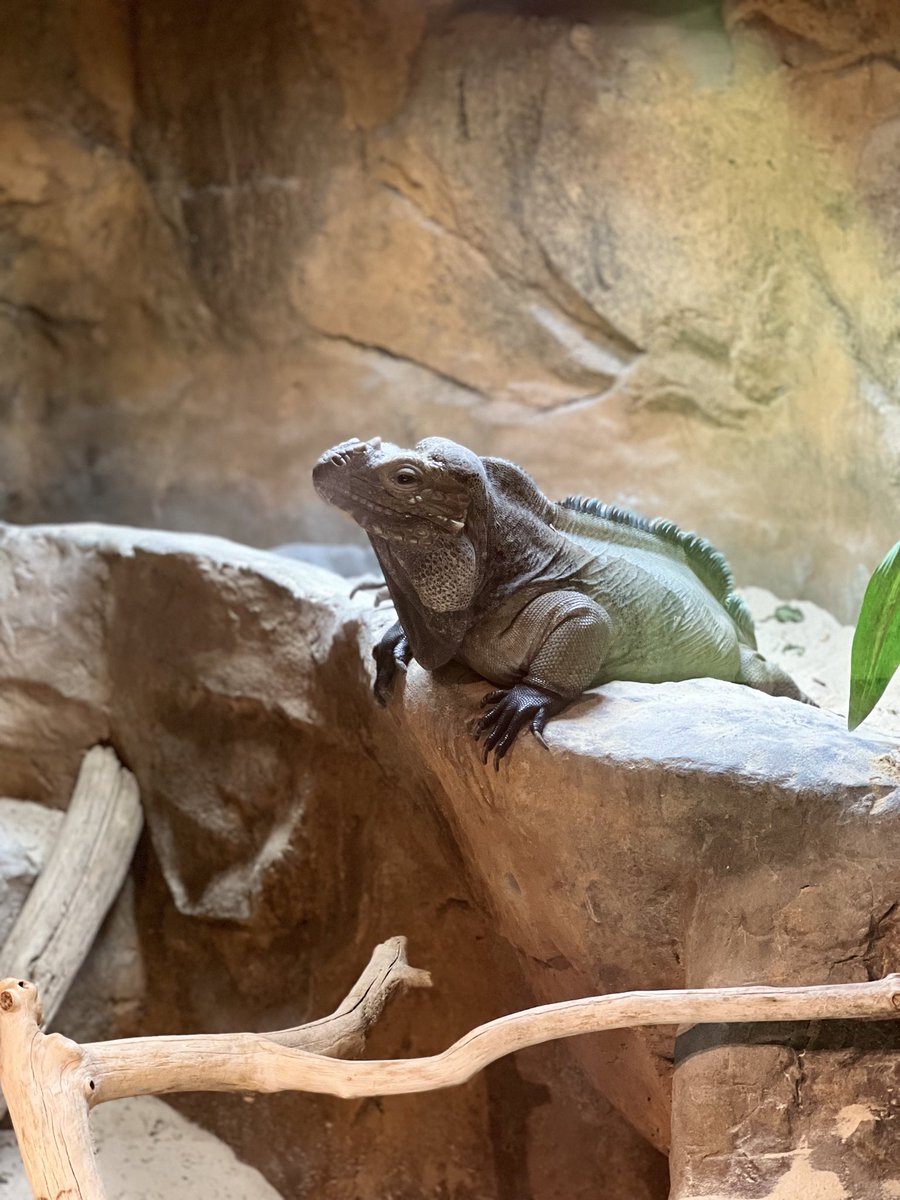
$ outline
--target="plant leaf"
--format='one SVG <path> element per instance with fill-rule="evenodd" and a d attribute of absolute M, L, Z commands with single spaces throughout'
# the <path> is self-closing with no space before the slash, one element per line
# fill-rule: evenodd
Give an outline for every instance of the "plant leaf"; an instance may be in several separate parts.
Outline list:
<path fill-rule="evenodd" d="M 871 578 L 867 587 L 853 639 L 851 658 L 851 677 L 848 728 L 852 731 L 867 717 L 883 693 L 900 663 L 900 541 L 888 553 Z"/>

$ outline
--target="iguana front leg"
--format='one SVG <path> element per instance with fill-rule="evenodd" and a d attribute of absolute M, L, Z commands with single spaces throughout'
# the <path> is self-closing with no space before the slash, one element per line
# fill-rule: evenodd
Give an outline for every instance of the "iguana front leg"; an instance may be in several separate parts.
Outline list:
<path fill-rule="evenodd" d="M 493 691 L 484 698 L 483 704 L 492 706 L 477 721 L 474 732 L 477 739 L 483 736 L 482 759 L 485 763 L 493 750 L 495 770 L 521 730 L 527 725 L 544 747 L 543 730 L 549 718 L 559 713 L 590 687 L 600 673 L 610 642 L 610 618 L 602 607 L 581 593 L 560 591 L 540 596 L 529 604 L 497 642 L 497 653 L 510 655 L 518 644 L 535 646 L 522 679 L 511 686 Z"/>
<path fill-rule="evenodd" d="M 395 621 L 385 632 L 372 652 L 376 663 L 376 677 L 373 689 L 376 700 L 382 707 L 386 704 L 390 696 L 397 671 L 405 672 L 412 657 L 412 652 L 407 638 L 400 623 Z"/>

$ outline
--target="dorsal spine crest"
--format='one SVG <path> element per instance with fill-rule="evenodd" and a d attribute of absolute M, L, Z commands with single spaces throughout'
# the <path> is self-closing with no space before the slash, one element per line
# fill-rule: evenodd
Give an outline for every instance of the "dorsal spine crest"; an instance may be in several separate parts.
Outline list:
<path fill-rule="evenodd" d="M 735 593 L 733 575 L 725 556 L 705 539 L 696 534 L 684 531 L 672 521 L 660 518 L 650 519 L 621 506 L 582 496 L 569 496 L 560 502 L 561 507 L 571 511 L 640 530 L 680 548 L 684 553 L 692 569 L 724 607 L 752 646 L 756 646 L 754 625 L 750 612 L 742 598 Z"/>

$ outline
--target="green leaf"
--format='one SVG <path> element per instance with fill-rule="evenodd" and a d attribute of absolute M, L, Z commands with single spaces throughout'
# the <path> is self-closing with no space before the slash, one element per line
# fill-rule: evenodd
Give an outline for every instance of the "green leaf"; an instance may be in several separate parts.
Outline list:
<path fill-rule="evenodd" d="M 850 697 L 848 727 L 852 731 L 867 717 L 882 695 L 900 663 L 900 541 L 887 555 L 871 577 L 864 598 L 852 645 Z"/>

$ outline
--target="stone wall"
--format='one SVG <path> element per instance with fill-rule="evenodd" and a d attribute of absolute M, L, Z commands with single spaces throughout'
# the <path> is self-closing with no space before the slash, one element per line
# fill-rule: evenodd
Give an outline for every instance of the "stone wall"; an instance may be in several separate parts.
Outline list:
<path fill-rule="evenodd" d="M 728 551 L 740 579 L 810 598 L 851 619 L 868 573 L 897 536 L 900 302 L 900 10 L 889 0 L 739 0 L 729 3 L 456 3 L 416 0 L 223 0 L 17 4 L 1 0 L 0 138 L 0 515 L 12 521 L 98 519 L 220 532 L 255 543 L 356 535 L 313 499 L 308 468 L 322 448 L 346 436 L 378 433 L 404 443 L 437 432 L 522 462 L 550 493 L 591 492 L 700 529 Z"/>

